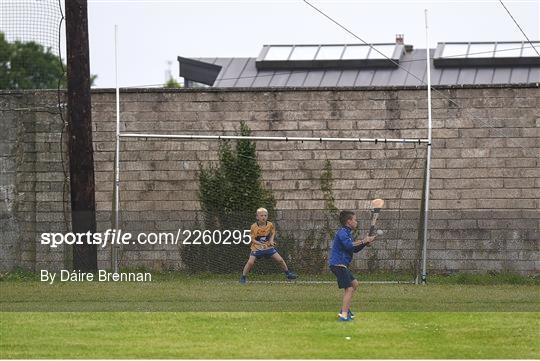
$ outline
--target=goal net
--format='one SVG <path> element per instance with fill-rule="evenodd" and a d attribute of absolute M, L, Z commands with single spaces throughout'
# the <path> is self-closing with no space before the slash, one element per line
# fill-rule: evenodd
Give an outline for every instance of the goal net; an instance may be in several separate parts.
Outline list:
<path fill-rule="evenodd" d="M 144 268 L 157 271 L 176 271 L 184 274 L 237 279 L 250 255 L 250 227 L 256 220 L 256 210 L 261 207 L 268 210 L 268 219 L 276 228 L 275 247 L 290 269 L 297 273 L 300 281 L 332 281 L 333 277 L 328 269 L 328 251 L 335 233 L 340 228 L 338 217 L 340 210 L 354 210 L 358 218 L 357 238 L 364 237 L 369 229 L 370 200 L 382 197 L 386 202 L 376 226 L 383 232 L 370 247 L 355 255 L 350 268 L 367 281 L 412 281 L 416 277 L 421 257 L 422 200 L 426 145 L 420 142 L 367 141 L 346 139 L 297 140 L 293 138 L 275 139 L 182 139 L 130 136 L 122 139 L 120 157 L 119 214 L 121 231 L 132 233 L 136 242 L 121 246 L 118 255 L 119 267 L 125 269 Z M 280 267 L 273 259 L 260 258 L 249 276 L 250 281 L 286 280 Z M 250 130 L 243 124 L 240 136 L 250 136 Z M 102 228 L 110 226 L 103 222 Z"/>

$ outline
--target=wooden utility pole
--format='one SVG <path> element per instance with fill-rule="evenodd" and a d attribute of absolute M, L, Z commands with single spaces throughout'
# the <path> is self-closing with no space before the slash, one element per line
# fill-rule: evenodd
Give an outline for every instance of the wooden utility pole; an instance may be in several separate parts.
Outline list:
<path fill-rule="evenodd" d="M 89 56 L 87 2 L 86 0 L 65 0 L 66 20 L 66 27 L 68 103 L 69 160 L 71 195 L 72 223 L 72 232 L 77 233 L 96 233 L 95 197 L 95 187 L 92 134 Z M 73 246 L 73 269 L 85 272 L 97 272 L 97 245 L 82 244 Z"/>

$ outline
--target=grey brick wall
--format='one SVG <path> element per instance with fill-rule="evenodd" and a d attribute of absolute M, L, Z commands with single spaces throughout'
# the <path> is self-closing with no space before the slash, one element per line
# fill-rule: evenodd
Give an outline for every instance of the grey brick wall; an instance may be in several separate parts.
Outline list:
<path fill-rule="evenodd" d="M 470 271 L 474 272 L 507 271 L 529 274 L 539 273 L 540 124 L 538 88 L 503 88 L 443 89 L 443 94 L 460 104 L 460 109 L 435 92 L 433 102 L 433 145 L 428 266 L 432 272 Z M 132 91 L 121 94 L 122 131 L 151 133 L 235 134 L 241 121 L 246 121 L 256 135 L 405 138 L 425 138 L 427 103 L 424 90 L 316 90 L 213 90 Z M 425 147 L 399 144 L 359 144 L 279 143 L 257 142 L 257 153 L 266 184 L 276 196 L 280 230 L 300 242 L 312 230 L 322 225 L 324 202 L 319 180 L 326 158 L 333 165 L 334 191 L 337 207 L 360 210 L 361 226 L 367 225 L 366 200 L 381 196 L 387 200 L 387 209 L 381 217 L 381 227 L 387 233 L 355 265 L 362 269 L 412 269 L 419 257 L 418 227 L 425 152 Z M 62 204 L 64 186 L 60 152 L 61 119 L 57 114 L 13 109 L 56 105 L 56 93 L 13 93 L 0 93 L 2 116 L 2 151 L 1 270 L 22 266 L 33 269 L 59 267 L 69 260 L 69 250 L 49 250 L 38 244 L 38 234 L 43 231 L 64 230 L 64 210 Z M 208 164 L 217 160 L 217 142 L 127 140 L 122 143 L 121 184 L 122 228 L 134 232 L 196 228 L 201 218 L 197 194 L 197 173 L 201 162 Z M 109 228 L 112 201 L 115 115 L 115 96 L 113 91 L 94 91 L 92 97 L 99 229 Z M 182 267 L 178 246 L 126 246 L 121 254 L 124 266 L 144 266 L 156 269 L 177 269 Z M 110 251 L 106 249 L 99 252 L 100 267 L 110 267 Z"/>
<path fill-rule="evenodd" d="M 33 270 L 45 269 L 60 269 L 69 262 L 70 256 L 65 248 L 50 249 L 39 242 L 41 232 L 65 232 L 64 204 L 63 200 L 64 188 L 64 174 L 62 170 L 60 139 L 62 123 L 56 109 L 57 105 L 56 94 L 47 92 L 0 92 L 1 121 L 0 126 L 0 169 L 1 175 L 0 190 L 2 194 L 2 201 L 0 205 L 0 271 L 11 270 L 17 267 Z M 70 192 L 66 192 L 68 201 Z"/>

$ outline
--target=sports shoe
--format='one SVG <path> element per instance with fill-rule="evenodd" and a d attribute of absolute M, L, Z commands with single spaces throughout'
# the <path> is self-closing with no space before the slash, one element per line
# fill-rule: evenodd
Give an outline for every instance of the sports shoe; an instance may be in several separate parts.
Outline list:
<path fill-rule="evenodd" d="M 338 319 L 338 321 L 343 322 L 348 322 L 354 320 L 348 315 L 347 317 L 343 317 L 343 316 L 340 312 Z"/>
<path fill-rule="evenodd" d="M 299 278 L 298 277 L 298 275 L 296 273 L 292 272 L 289 271 L 286 275 L 287 279 L 291 280 Z"/>
<path fill-rule="evenodd" d="M 246 284 L 247 282 L 247 276 L 242 275 L 239 281 L 240 284 Z"/>
<path fill-rule="evenodd" d="M 351 319 L 351 320 L 355 318 L 355 315 L 349 308 L 348 315 L 347 317 Z M 339 314 L 338 312 L 338 317 L 342 318 L 342 311 L 340 310 Z"/>

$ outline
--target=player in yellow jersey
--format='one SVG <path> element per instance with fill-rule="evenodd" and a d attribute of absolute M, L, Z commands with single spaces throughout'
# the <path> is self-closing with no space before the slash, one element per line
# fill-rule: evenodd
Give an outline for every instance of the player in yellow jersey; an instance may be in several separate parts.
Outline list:
<path fill-rule="evenodd" d="M 251 252 L 248 260 L 244 268 L 240 281 L 243 284 L 247 283 L 247 275 L 254 266 L 256 259 L 271 258 L 281 267 L 287 278 L 291 280 L 297 278 L 297 275 L 289 270 L 285 262 L 275 248 L 274 238 L 276 233 L 274 225 L 268 221 L 268 211 L 264 208 L 259 208 L 256 213 L 257 222 L 251 226 Z"/>

